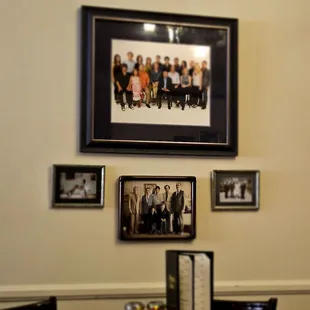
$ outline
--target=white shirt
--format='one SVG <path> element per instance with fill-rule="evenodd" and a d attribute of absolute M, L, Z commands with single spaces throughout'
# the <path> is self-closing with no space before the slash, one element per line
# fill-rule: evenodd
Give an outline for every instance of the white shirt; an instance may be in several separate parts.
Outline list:
<path fill-rule="evenodd" d="M 202 75 L 200 72 L 199 74 L 193 73 L 193 86 L 199 86 L 200 88 L 202 81 Z"/>
<path fill-rule="evenodd" d="M 180 76 L 178 72 L 169 72 L 168 75 L 171 79 L 172 80 L 172 84 L 180 84 Z"/>

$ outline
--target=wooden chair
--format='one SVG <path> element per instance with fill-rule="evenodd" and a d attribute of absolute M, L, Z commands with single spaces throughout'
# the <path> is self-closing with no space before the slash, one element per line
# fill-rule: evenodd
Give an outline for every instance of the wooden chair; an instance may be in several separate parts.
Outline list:
<path fill-rule="evenodd" d="M 272 298 L 267 301 L 243 301 L 221 300 L 216 300 L 216 298 L 213 302 L 213 309 L 216 310 L 276 310 L 277 304 L 277 298 Z"/>
<path fill-rule="evenodd" d="M 49 299 L 41 301 L 41 302 L 34 303 L 20 306 L 9 308 L 3 309 L 6 310 L 57 310 L 57 301 L 56 297 L 50 297 Z"/>

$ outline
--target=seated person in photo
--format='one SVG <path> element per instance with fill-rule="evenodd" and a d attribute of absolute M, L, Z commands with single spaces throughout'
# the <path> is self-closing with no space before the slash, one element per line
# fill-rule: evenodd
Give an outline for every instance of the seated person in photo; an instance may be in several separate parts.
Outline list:
<path fill-rule="evenodd" d="M 149 75 L 150 76 L 152 69 L 153 65 L 152 67 L 152 61 L 150 57 L 147 57 L 146 60 L 145 69 L 145 73 L 146 71 Z"/>
<path fill-rule="evenodd" d="M 191 89 L 192 78 L 191 77 L 188 72 L 188 69 L 186 67 L 182 69 L 184 70 L 183 71 L 180 80 L 182 89 L 184 90 L 184 94 L 186 98 L 185 97 L 185 102 L 189 101 L 189 106 L 191 107 L 190 101 L 188 99 L 187 101 L 187 96 L 190 96 L 192 90 Z"/>
<path fill-rule="evenodd" d="M 182 68 L 180 64 L 179 63 L 179 59 L 180 58 L 176 57 L 174 59 L 174 65 L 175 71 L 179 73 L 180 76 L 182 73 Z"/>
<path fill-rule="evenodd" d="M 167 95 L 168 103 L 168 109 L 171 109 L 171 90 L 173 87 L 171 78 L 168 75 L 168 71 L 164 70 L 166 71 L 163 71 L 163 74 L 159 81 L 158 88 L 158 92 L 157 99 L 158 109 L 162 108 L 161 107 L 161 103 L 162 97 L 165 93 Z"/>
<path fill-rule="evenodd" d="M 174 89 L 172 93 L 173 101 L 174 99 L 178 106 L 179 105 L 182 98 L 179 96 L 177 91 L 175 90 L 179 88 L 181 83 L 180 82 L 180 74 L 175 70 L 175 66 L 173 65 L 172 65 L 168 74 L 169 77 L 171 78 L 173 87 Z"/>
<path fill-rule="evenodd" d="M 166 208 L 165 204 L 163 203 L 161 206 L 160 210 L 159 210 L 157 215 L 159 219 L 160 223 L 160 228 L 159 233 L 162 234 L 167 234 L 168 230 L 167 231 L 167 226 L 168 224 L 167 219 L 169 215 L 168 213 L 169 213 L 167 209 Z"/>
<path fill-rule="evenodd" d="M 133 104 L 134 106 L 138 105 L 138 107 L 141 107 L 141 83 L 139 75 L 139 71 L 135 68 L 133 71 L 133 75 L 130 78 L 130 83 L 129 81 L 130 88 L 132 92 L 132 96 Z"/>
<path fill-rule="evenodd" d="M 133 59 L 134 56 L 132 52 L 128 52 L 127 55 L 127 60 L 123 61 L 125 62 L 123 63 L 127 65 L 127 72 L 130 76 L 132 74 L 135 64 L 135 63 Z"/>
<path fill-rule="evenodd" d="M 155 62 L 152 70 L 150 76 L 150 82 L 152 93 L 153 100 L 156 100 L 157 96 L 158 86 L 159 81 L 161 77 L 161 72 L 159 68 L 159 64 Z"/>
<path fill-rule="evenodd" d="M 150 93 L 149 89 L 150 79 L 149 74 L 146 72 L 143 64 L 140 64 L 139 69 L 139 74 L 141 86 L 141 90 L 144 91 L 146 98 L 146 105 L 148 108 L 152 108 L 151 107 L 149 103 L 150 103 Z"/>
<path fill-rule="evenodd" d="M 130 76 L 127 71 L 127 65 L 123 63 L 122 67 L 122 71 L 116 78 L 116 82 L 118 89 L 118 94 L 120 101 L 122 111 L 126 111 L 125 110 L 124 93 L 125 95 L 127 104 L 130 109 L 133 109 L 132 104 L 132 92 L 131 92 L 129 83 L 130 81 Z"/>
<path fill-rule="evenodd" d="M 135 69 L 139 70 L 140 65 L 143 64 L 143 59 L 142 55 L 138 55 L 136 59 L 136 63 L 134 67 Z"/>
<path fill-rule="evenodd" d="M 167 70 L 169 72 L 171 68 L 170 59 L 167 55 L 164 59 L 164 63 L 162 67 L 162 71 Z"/>
<path fill-rule="evenodd" d="M 198 63 L 196 63 L 194 67 L 194 70 L 192 78 L 192 90 L 193 88 L 192 95 L 192 106 L 196 108 L 199 103 L 199 98 L 201 97 L 202 83 L 202 74 L 201 69 Z"/>
<path fill-rule="evenodd" d="M 157 64 L 158 66 L 158 70 L 161 71 L 162 71 L 162 68 L 163 64 L 161 62 L 161 56 L 159 55 L 156 56 L 156 61 L 153 63 L 152 68 L 154 71 L 154 65 Z"/>
<path fill-rule="evenodd" d="M 153 205 L 150 211 L 150 218 L 149 216 L 150 221 L 151 233 L 154 234 L 156 233 L 156 229 L 157 223 L 156 224 L 157 218 L 157 212 L 155 207 Z"/>

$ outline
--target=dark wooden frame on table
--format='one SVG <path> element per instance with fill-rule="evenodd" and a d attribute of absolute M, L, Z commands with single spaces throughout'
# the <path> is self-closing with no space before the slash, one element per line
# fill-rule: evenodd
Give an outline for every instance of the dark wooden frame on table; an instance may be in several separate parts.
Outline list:
<path fill-rule="evenodd" d="M 223 18 L 125 10 L 84 6 L 80 9 L 82 13 L 81 40 L 81 65 L 82 69 L 81 78 L 81 115 L 80 138 L 80 151 L 88 153 L 112 153 L 172 155 L 236 157 L 238 153 L 238 20 L 231 18 Z M 164 42 L 149 38 L 138 29 L 145 23 L 152 23 L 159 27 L 183 27 L 187 32 L 187 36 L 179 43 L 211 46 L 211 98 L 210 127 L 204 126 L 185 126 L 115 123 L 111 122 L 111 87 L 102 85 L 111 85 L 111 39 L 115 38 L 132 40 Z"/>
<path fill-rule="evenodd" d="M 163 242 L 172 240 L 177 242 L 182 241 L 190 241 L 196 238 L 196 177 L 192 176 L 127 176 L 121 176 L 119 179 L 119 196 L 118 219 L 118 235 L 120 240 L 127 241 L 161 241 Z M 126 220 L 124 218 L 123 213 L 125 206 L 125 183 L 129 181 L 135 181 L 139 182 L 144 181 L 144 183 L 153 184 L 156 182 L 176 182 L 174 183 L 182 182 L 180 183 L 191 182 L 191 213 L 191 231 L 189 235 L 183 236 L 179 236 L 171 234 L 165 235 L 153 235 L 149 234 L 149 236 L 129 235 L 124 228 L 126 224 Z M 145 193 L 141 193 L 141 197 Z"/>
<path fill-rule="evenodd" d="M 58 208 L 97 209 L 101 209 L 104 207 L 105 195 L 105 177 L 106 171 L 105 166 L 93 165 L 53 165 L 53 191 L 52 208 Z M 70 174 L 79 173 L 90 173 L 96 175 L 96 197 L 93 199 L 88 198 L 82 199 L 67 199 L 69 198 L 62 199 L 60 196 L 61 192 L 60 187 L 60 177 L 61 173 L 72 173 Z"/>
<path fill-rule="evenodd" d="M 213 211 L 258 211 L 260 206 L 260 171 L 256 170 L 214 170 L 211 174 L 211 207 Z M 220 177 L 230 178 L 239 177 L 247 177 L 251 179 L 252 185 L 252 189 L 251 193 L 253 198 L 253 202 L 220 202 Z"/>

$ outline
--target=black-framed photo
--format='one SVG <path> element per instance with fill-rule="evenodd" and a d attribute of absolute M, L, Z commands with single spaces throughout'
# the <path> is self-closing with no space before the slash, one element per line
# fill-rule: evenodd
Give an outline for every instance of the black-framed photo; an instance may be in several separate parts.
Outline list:
<path fill-rule="evenodd" d="M 117 153 L 236 157 L 238 149 L 237 137 L 238 109 L 238 19 L 160 13 L 82 6 L 82 15 L 81 49 L 82 53 L 81 133 L 80 148 L 81 152 L 96 152 Z"/>
<path fill-rule="evenodd" d="M 260 181 L 260 172 L 256 170 L 248 170 L 240 171 L 234 170 L 230 171 L 216 170 L 211 173 L 211 188 L 212 210 L 216 211 L 219 210 L 259 210 Z"/>
<path fill-rule="evenodd" d="M 53 200 L 52 207 L 57 208 L 104 208 L 105 175 L 105 166 L 71 165 L 53 165 Z"/>
<path fill-rule="evenodd" d="M 119 239 L 131 241 L 160 240 L 191 240 L 196 238 L 196 178 L 192 176 L 181 177 L 141 176 L 121 176 L 119 179 Z"/>

